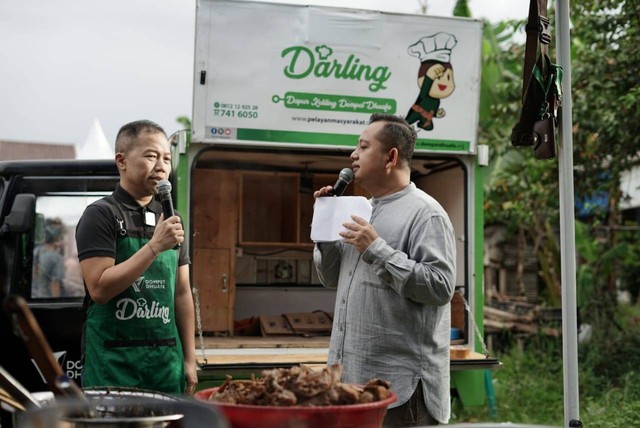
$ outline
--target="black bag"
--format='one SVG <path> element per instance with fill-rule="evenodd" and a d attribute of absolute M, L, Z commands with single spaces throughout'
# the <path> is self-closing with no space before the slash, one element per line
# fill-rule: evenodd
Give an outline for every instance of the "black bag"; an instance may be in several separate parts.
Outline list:
<path fill-rule="evenodd" d="M 511 138 L 512 145 L 518 147 L 533 146 L 536 159 L 553 159 L 556 154 L 556 135 L 558 110 L 561 105 L 562 95 L 561 83 L 562 79 L 562 68 L 551 62 L 547 52 L 551 38 L 549 21 L 546 17 L 546 0 L 531 0 L 527 28 L 527 37 L 524 66 L 523 99 L 519 119 L 512 131 Z"/>

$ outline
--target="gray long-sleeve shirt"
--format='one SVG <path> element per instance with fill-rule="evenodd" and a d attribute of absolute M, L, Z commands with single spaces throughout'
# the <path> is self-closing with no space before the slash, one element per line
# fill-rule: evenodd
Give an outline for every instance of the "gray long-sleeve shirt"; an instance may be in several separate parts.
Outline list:
<path fill-rule="evenodd" d="M 398 395 L 398 400 L 392 407 L 401 405 L 409 399 L 417 386 L 418 380 L 422 380 L 426 405 L 432 417 L 445 424 L 450 416 L 450 385 L 449 362 L 450 326 L 450 304 L 455 288 L 455 237 L 453 228 L 447 214 L 437 201 L 411 183 L 401 191 L 385 197 L 372 199 L 373 210 L 370 222 L 375 228 L 379 236 L 361 255 L 353 246 L 340 241 L 317 244 L 314 250 L 314 261 L 323 286 L 337 288 L 337 292 L 328 363 L 342 363 L 344 371 L 343 382 L 365 384 L 371 377 L 390 381 L 392 390 Z"/>

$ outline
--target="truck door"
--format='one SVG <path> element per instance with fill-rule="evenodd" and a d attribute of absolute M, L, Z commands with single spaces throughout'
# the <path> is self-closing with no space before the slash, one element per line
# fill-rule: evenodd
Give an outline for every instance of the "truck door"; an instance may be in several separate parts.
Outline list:
<path fill-rule="evenodd" d="M 69 377 L 78 380 L 81 371 L 80 354 L 80 343 L 84 313 L 83 307 L 84 287 L 75 245 L 75 227 L 87 205 L 113 191 L 117 182 L 117 171 L 113 161 L 63 161 L 51 162 L 28 161 L 0 163 L 0 187 L 2 191 L 0 224 L 4 223 L 16 195 L 27 195 L 35 199 L 35 219 L 25 232 L 0 234 L 0 252 L 4 269 L 2 278 L 6 283 L 3 288 L 2 298 L 9 293 L 20 295 L 26 299 L 54 353 L 55 358 Z M 10 320 L 3 311 L 0 325 L 3 349 L 12 351 L 0 353 L 0 365 L 31 391 L 48 391 L 49 389 L 20 339 L 14 333 Z"/>

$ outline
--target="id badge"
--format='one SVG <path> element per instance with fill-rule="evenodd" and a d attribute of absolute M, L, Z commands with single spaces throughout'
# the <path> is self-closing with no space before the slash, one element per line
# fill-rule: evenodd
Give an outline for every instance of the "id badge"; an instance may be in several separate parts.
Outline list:
<path fill-rule="evenodd" d="M 155 213 L 154 213 L 150 211 L 145 211 L 145 225 L 155 227 L 156 225 L 156 218 Z"/>

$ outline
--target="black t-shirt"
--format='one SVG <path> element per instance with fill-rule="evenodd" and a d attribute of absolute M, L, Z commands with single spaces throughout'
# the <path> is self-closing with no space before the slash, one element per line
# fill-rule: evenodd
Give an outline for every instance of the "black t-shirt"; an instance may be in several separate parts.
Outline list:
<path fill-rule="evenodd" d="M 76 230 L 76 237 L 79 261 L 93 257 L 110 257 L 116 260 L 116 241 L 119 234 L 118 222 L 110 203 L 101 200 L 88 206 L 79 221 Z M 119 209 L 126 218 L 126 224 L 127 232 L 150 238 L 153 236 L 154 226 L 145 225 L 145 217 L 149 212 L 154 214 L 156 225 L 162 212 L 162 205 L 154 198 L 146 207 L 141 207 L 134 198 L 130 195 L 118 184 L 112 195 L 117 202 Z M 186 245 L 182 245 L 179 251 L 179 266 L 190 263 Z"/>

